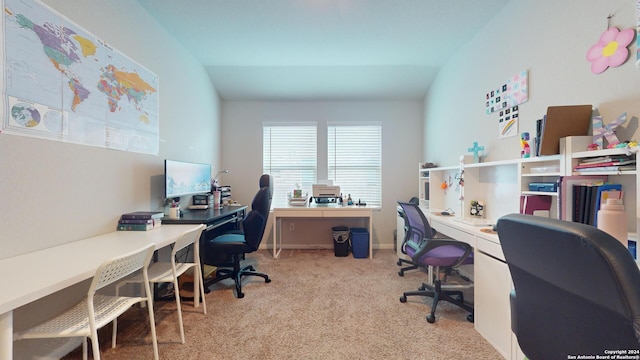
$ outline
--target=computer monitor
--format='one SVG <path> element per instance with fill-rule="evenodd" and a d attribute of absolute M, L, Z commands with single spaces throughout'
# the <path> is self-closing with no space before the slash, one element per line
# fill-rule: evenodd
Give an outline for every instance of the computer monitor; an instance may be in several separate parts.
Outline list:
<path fill-rule="evenodd" d="M 210 192 L 211 188 L 211 164 L 206 164 L 171 160 L 165 159 L 164 165 L 165 185 L 165 198 L 169 199 L 183 196 Z"/>

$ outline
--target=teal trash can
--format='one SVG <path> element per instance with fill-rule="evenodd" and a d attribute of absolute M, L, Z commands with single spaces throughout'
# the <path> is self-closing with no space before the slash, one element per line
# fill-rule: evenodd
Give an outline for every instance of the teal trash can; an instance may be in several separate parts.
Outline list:
<path fill-rule="evenodd" d="M 352 248 L 352 253 L 354 258 L 367 258 L 369 253 L 369 231 L 365 228 L 351 228 L 351 234 L 350 236 Z"/>

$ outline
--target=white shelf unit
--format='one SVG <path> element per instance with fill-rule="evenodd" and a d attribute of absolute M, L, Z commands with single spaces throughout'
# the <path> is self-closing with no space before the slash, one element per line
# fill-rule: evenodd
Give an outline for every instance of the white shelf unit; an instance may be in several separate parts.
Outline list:
<path fill-rule="evenodd" d="M 551 196 L 552 201 L 549 216 L 552 218 L 558 218 L 558 190 L 554 191 L 533 191 L 528 187 L 532 183 L 549 183 L 558 184 L 558 181 L 562 175 L 561 170 L 561 155 L 552 155 L 548 156 L 521 159 L 519 168 L 520 188 L 520 195 L 540 195 Z"/>
<path fill-rule="evenodd" d="M 420 162 L 418 171 L 419 185 L 418 191 L 419 197 L 419 205 L 425 208 L 429 208 L 430 204 L 430 172 L 430 168 L 423 168 L 423 164 Z"/>
<path fill-rule="evenodd" d="M 586 172 L 572 171 L 571 175 L 606 175 L 609 183 L 617 183 L 622 185 L 623 197 L 623 202 L 627 216 L 627 221 L 629 238 L 635 238 L 635 235 L 640 227 L 640 222 L 638 218 L 640 211 L 637 197 L 638 181 L 637 170 L 630 170 L 628 171 L 592 171 Z M 583 151 L 571 153 L 571 169 L 582 160 L 596 157 L 635 154 L 640 149 L 636 147 L 629 150 L 625 149 L 607 149 L 591 151 Z"/>
<path fill-rule="evenodd" d="M 440 211 L 452 207 L 456 212 L 456 216 L 468 216 L 470 200 L 485 201 L 485 218 L 493 220 L 512 212 L 519 212 L 520 195 L 552 195 L 552 217 L 558 217 L 558 208 L 559 192 L 534 192 L 529 190 L 529 182 L 556 182 L 560 177 L 581 174 L 572 171 L 576 163 L 582 158 L 616 154 L 625 152 L 619 149 L 585 151 L 592 140 L 591 136 L 562 138 L 560 146 L 561 154 L 513 160 L 488 162 L 464 165 L 464 186 L 460 187 L 456 182 L 456 178 L 460 173 L 460 166 L 429 168 L 429 211 Z M 523 355 L 510 329 L 510 310 L 508 306 L 508 293 L 512 287 L 510 275 L 504 259 L 482 249 L 500 246 L 478 235 L 474 255 L 478 257 L 474 267 L 476 316 L 475 329 L 506 358 L 521 360 Z M 624 195 L 623 200 L 628 217 L 629 237 L 635 239 L 640 224 L 638 217 L 640 210 L 637 191 L 639 181 L 636 170 L 622 173 L 613 172 L 599 173 L 589 173 L 589 175 L 608 175 L 608 181 L 622 184 Z M 419 186 L 424 186 L 423 180 L 419 175 Z M 440 188 L 443 182 L 447 182 L 447 189 Z"/>
<path fill-rule="evenodd" d="M 456 192 L 458 188 L 456 178 L 459 172 L 459 167 L 440 167 L 423 169 L 419 163 L 419 184 L 420 204 L 423 208 L 441 211 L 449 208 L 456 212 L 458 211 L 457 196 Z M 425 186 L 429 184 L 428 199 L 425 198 L 426 193 Z M 447 183 L 447 189 L 442 189 L 442 183 Z M 423 176 L 424 172 L 428 172 L 428 176 Z"/>

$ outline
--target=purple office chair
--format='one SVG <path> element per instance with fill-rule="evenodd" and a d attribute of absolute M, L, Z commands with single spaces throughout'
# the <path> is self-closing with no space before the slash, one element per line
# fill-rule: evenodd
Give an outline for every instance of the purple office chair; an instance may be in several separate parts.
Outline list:
<path fill-rule="evenodd" d="M 397 266 L 403 266 L 403 264 L 407 264 L 409 266 L 402 267 L 398 272 L 398 276 L 404 276 L 405 272 L 421 268 L 420 266 L 414 263 L 410 260 L 400 257 L 397 262 Z M 398 209 L 398 216 L 403 219 L 404 223 L 405 235 L 407 232 L 408 223 L 405 217 L 404 211 L 402 209 Z M 401 245 L 400 244 L 400 249 L 403 254 L 407 254 L 405 247 L 405 242 L 407 241 L 407 237 L 405 236 Z M 419 199 L 416 197 L 412 197 L 408 202 L 414 204 L 419 204 Z M 433 230 L 430 237 L 434 237 L 437 233 Z"/>
<path fill-rule="evenodd" d="M 399 202 L 405 216 L 407 230 L 404 245 L 404 251 L 411 257 L 414 264 L 427 268 L 430 266 L 434 268 L 435 278 L 432 285 L 425 283 L 416 291 L 404 292 L 399 301 L 405 303 L 408 296 L 426 296 L 433 297 L 431 312 L 426 318 L 429 323 L 434 323 L 436 309 L 439 301 L 447 301 L 469 312 L 467 320 L 473 323 L 473 307 L 465 303 L 461 288 L 466 288 L 471 285 L 443 285 L 440 276 L 441 269 L 445 274 L 445 279 L 448 274 L 452 274 L 460 265 L 473 263 L 473 250 L 471 246 L 463 242 L 447 238 L 436 238 L 432 236 L 434 232 L 418 205 L 411 203 Z"/>

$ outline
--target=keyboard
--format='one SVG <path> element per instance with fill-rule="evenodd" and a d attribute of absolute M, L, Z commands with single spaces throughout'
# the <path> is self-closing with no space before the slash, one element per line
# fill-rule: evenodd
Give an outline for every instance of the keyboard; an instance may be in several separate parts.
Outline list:
<path fill-rule="evenodd" d="M 484 227 L 493 226 L 493 224 L 489 221 L 485 219 L 475 218 L 453 218 L 453 220 L 467 225 L 475 226 L 480 227 Z"/>
<path fill-rule="evenodd" d="M 189 205 L 188 208 L 192 210 L 205 210 L 209 208 L 209 205 Z"/>

